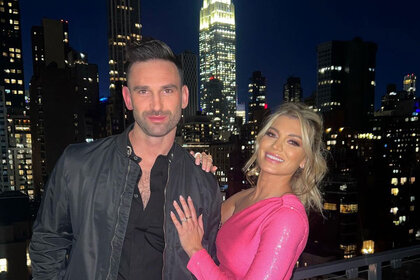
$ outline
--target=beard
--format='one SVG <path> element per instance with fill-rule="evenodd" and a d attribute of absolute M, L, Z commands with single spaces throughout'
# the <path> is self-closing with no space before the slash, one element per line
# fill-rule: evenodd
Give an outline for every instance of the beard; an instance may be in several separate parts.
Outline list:
<path fill-rule="evenodd" d="M 137 112 L 133 112 L 133 114 L 135 121 L 145 134 L 151 137 L 162 137 L 166 135 L 174 129 L 177 125 L 181 117 L 181 107 L 176 108 L 175 112 L 167 111 L 147 111 L 140 114 Z M 161 123 L 155 123 L 151 122 L 148 118 L 150 116 L 165 116 L 166 118 L 165 122 Z"/>

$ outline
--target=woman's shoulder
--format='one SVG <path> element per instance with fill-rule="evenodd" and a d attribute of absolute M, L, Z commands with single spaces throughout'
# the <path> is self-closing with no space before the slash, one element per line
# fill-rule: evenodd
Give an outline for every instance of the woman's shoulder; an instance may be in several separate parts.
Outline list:
<path fill-rule="evenodd" d="M 270 214 L 268 216 L 266 222 L 271 223 L 281 223 L 281 224 L 285 223 L 293 225 L 301 224 L 305 226 L 308 224 L 308 220 L 306 211 L 303 205 L 298 197 L 292 194 L 288 194 L 283 196 L 279 200 L 275 201 L 271 208 Z"/>

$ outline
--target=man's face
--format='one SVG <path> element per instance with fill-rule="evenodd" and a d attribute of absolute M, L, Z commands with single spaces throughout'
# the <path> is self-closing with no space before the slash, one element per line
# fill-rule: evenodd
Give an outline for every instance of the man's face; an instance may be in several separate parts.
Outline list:
<path fill-rule="evenodd" d="M 181 110 L 187 106 L 188 102 L 188 90 L 186 86 L 182 86 L 179 73 L 175 64 L 165 60 L 156 59 L 143 62 L 139 62 L 132 65 L 128 77 L 128 87 L 123 87 L 123 95 L 127 108 L 133 111 L 135 122 L 146 135 L 152 137 L 162 137 L 173 131 L 174 133 L 181 116 Z"/>

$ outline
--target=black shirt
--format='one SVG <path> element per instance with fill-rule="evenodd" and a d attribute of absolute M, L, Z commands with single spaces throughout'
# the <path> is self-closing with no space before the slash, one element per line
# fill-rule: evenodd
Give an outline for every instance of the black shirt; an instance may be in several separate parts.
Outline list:
<path fill-rule="evenodd" d="M 162 279 L 162 275 L 164 240 L 163 224 L 164 220 L 164 191 L 168 175 L 168 160 L 167 156 L 160 155 L 157 158 L 151 170 L 150 179 L 150 185 L 151 193 L 150 198 L 145 209 L 143 209 L 143 203 L 138 188 L 135 188 L 125 237 L 120 262 L 118 276 L 118 280 Z M 131 152 L 130 158 L 138 163 L 142 160 Z M 141 176 L 141 172 L 137 181 L 138 183 Z"/>

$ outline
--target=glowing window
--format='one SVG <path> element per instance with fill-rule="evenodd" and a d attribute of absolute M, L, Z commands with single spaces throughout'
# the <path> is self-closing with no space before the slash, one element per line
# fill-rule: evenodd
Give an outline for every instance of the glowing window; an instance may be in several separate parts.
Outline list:
<path fill-rule="evenodd" d="M 0 273 L 3 272 L 7 272 L 7 259 L 5 258 L 1 258 L 0 261 Z"/>

